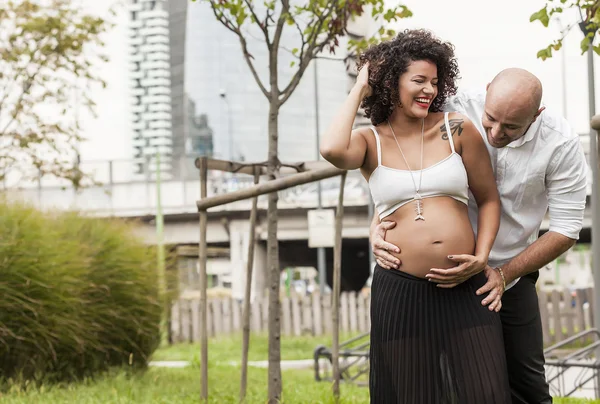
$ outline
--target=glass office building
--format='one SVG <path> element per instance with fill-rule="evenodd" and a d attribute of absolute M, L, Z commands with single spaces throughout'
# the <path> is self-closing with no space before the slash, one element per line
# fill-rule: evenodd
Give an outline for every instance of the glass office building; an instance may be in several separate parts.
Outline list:
<path fill-rule="evenodd" d="M 161 170 L 176 176 L 181 175 L 182 165 L 178 162 L 182 156 L 210 155 L 219 158 L 250 161 L 264 161 L 267 156 L 268 134 L 268 102 L 255 81 L 242 54 L 239 38 L 216 20 L 209 3 L 184 0 L 130 0 L 131 80 L 133 92 L 134 130 L 134 156 L 139 163 L 138 168 L 140 173 L 159 151 L 161 155 Z M 350 81 L 344 60 L 347 54 L 344 43 L 335 54 L 327 54 L 317 62 L 316 79 L 314 65 L 309 66 L 294 93 L 282 108 L 279 117 L 279 154 L 282 161 L 294 162 L 317 159 L 315 84 L 318 89 L 318 104 L 319 126 L 321 133 L 327 128 L 333 115 L 346 97 Z M 293 49 L 299 47 L 299 37 L 294 27 L 285 26 L 279 54 L 279 88 L 284 89 L 298 66 L 291 67 Z M 253 31 L 251 27 L 248 33 L 248 47 L 257 71 L 265 86 L 269 86 L 267 48 L 259 30 Z"/>

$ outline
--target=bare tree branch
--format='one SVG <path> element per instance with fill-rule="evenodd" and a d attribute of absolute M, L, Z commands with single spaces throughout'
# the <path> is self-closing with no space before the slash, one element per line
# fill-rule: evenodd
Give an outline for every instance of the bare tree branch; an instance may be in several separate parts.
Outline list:
<path fill-rule="evenodd" d="M 259 26 L 264 35 L 267 45 L 267 47 L 270 47 L 270 42 L 268 30 L 268 9 L 267 12 L 267 17 L 264 22 L 265 23 L 261 23 L 260 19 L 258 17 L 250 0 L 244 0 L 245 3 L 250 11 L 256 22 Z"/>
<path fill-rule="evenodd" d="M 335 6 L 339 3 L 335 1 L 328 2 L 328 6 L 324 13 L 318 15 L 315 11 L 315 15 L 317 15 L 317 18 L 312 20 L 309 26 L 315 27 L 310 34 L 308 39 L 305 42 L 308 44 L 314 44 L 317 42 L 319 34 L 322 34 L 323 25 L 326 19 L 333 13 Z M 331 32 L 327 33 L 331 35 Z"/>
<path fill-rule="evenodd" d="M 43 68 L 48 64 L 49 58 L 41 58 L 41 60 L 36 62 L 37 66 L 36 71 L 29 75 L 24 81 L 22 85 L 21 92 L 17 100 L 14 104 L 15 106 L 15 110 L 12 117 L 2 130 L 0 130 L 0 136 L 4 134 L 8 129 L 16 120 L 17 116 L 21 113 L 25 112 L 25 110 L 22 106 L 23 99 L 28 92 L 35 81 L 37 76 Z M 34 61 L 34 57 L 43 46 L 38 46 L 36 50 L 32 54 L 29 61 L 29 64 Z M 25 68 L 21 70 L 23 71 L 27 70 Z"/>
<path fill-rule="evenodd" d="M 0 26 L 4 35 L 0 36 L 0 69 L 1 73 L 0 104 L 0 158 L 3 177 L 10 170 L 9 176 L 32 171 L 51 174 L 57 177 L 69 180 L 77 187 L 83 177 L 73 170 L 71 157 L 77 140 L 81 139 L 77 117 L 73 120 L 66 111 L 72 106 L 71 93 L 74 77 L 82 78 L 78 85 L 81 90 L 89 89 L 89 84 L 102 82 L 95 75 L 93 69 L 96 57 L 89 58 L 86 50 L 90 46 L 102 46 L 101 36 L 111 24 L 99 17 L 86 14 L 81 8 L 73 6 L 69 0 L 52 0 L 41 2 L 34 0 L 20 0 L 9 2 L 0 14 Z M 93 103 L 83 101 L 82 105 L 91 112 Z M 56 109 L 56 113 L 49 113 L 47 108 Z"/>
<path fill-rule="evenodd" d="M 336 35 L 335 33 L 328 32 L 327 36 L 319 43 L 317 42 L 318 38 L 318 33 L 320 33 L 327 18 L 333 13 L 335 2 L 330 2 L 326 11 L 317 18 L 317 27 L 312 31 L 308 40 L 302 42 L 307 44 L 308 48 L 301 59 L 298 68 L 296 72 L 284 90 L 282 90 L 279 94 L 284 96 L 279 101 L 280 105 L 283 105 L 289 98 L 299 83 L 303 75 L 311 60 L 317 56 L 322 50 Z"/>
<path fill-rule="evenodd" d="M 246 39 L 241 35 L 239 35 L 239 39 L 242 47 L 244 57 L 250 69 L 252 74 L 260 89 L 265 96 L 269 99 L 270 93 L 265 87 L 260 79 L 256 70 L 251 60 L 251 56 L 248 51 Z"/>
<path fill-rule="evenodd" d="M 25 65 L 19 69 L 19 73 L 15 74 L 10 82 L 7 82 L 7 85 L 10 85 L 10 88 L 6 88 L 4 91 L 4 95 L 0 101 L 0 113 L 4 108 L 4 104 L 12 93 L 11 89 L 17 82 L 20 76 L 25 70 L 27 66 Z"/>
<path fill-rule="evenodd" d="M 213 13 L 218 21 L 228 29 L 232 32 L 239 36 L 240 35 L 240 31 L 236 29 L 233 23 L 230 19 L 226 17 L 224 13 L 218 11 L 218 3 L 213 0 L 210 0 L 211 10 L 212 8 Z"/>
<path fill-rule="evenodd" d="M 273 17 L 272 19 L 273 14 L 272 10 L 269 8 L 267 8 L 265 20 L 265 26 L 267 26 L 269 21 L 273 23 L 274 23 Z"/>
<path fill-rule="evenodd" d="M 279 44 L 281 39 L 281 36 L 286 19 L 289 13 L 289 0 L 282 0 L 282 10 L 277 21 L 276 30 L 274 34 L 273 45 L 273 49 L 276 55 L 279 48 Z"/>
<path fill-rule="evenodd" d="M 286 102 L 293 93 L 310 63 L 323 48 L 328 42 L 324 42 L 317 47 L 312 47 L 308 49 L 303 60 L 300 63 L 298 69 L 284 90 L 279 93 L 284 96 L 279 100 L 279 104 L 282 105 Z"/>
<path fill-rule="evenodd" d="M 211 10 L 212 8 L 213 13 L 219 22 L 221 22 L 225 27 L 238 36 L 240 42 L 245 60 L 250 69 L 253 76 L 261 91 L 265 96 L 265 97 L 269 98 L 270 94 L 265 87 L 260 79 L 259 75 L 254 66 L 251 59 L 252 57 L 248 50 L 247 42 L 243 34 L 238 27 L 235 26 L 232 21 L 225 16 L 224 13 L 218 13 L 218 4 L 214 0 L 210 0 Z"/>
<path fill-rule="evenodd" d="M 301 61 L 304 55 L 304 48 L 306 45 L 306 41 L 305 41 L 303 32 L 300 26 L 295 18 L 294 19 L 294 23 L 299 33 L 299 35 L 302 41 L 302 44 L 300 48 L 300 54 L 298 57 Z"/>

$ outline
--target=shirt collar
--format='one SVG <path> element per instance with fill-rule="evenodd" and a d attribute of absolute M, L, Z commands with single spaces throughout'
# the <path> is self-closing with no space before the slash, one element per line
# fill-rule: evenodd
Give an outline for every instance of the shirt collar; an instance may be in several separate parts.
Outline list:
<path fill-rule="evenodd" d="M 543 111 L 537 118 L 530 126 L 524 136 L 523 136 L 517 140 L 510 143 L 505 147 L 517 148 L 522 146 L 533 139 L 535 135 L 541 127 L 542 115 L 545 112 Z"/>

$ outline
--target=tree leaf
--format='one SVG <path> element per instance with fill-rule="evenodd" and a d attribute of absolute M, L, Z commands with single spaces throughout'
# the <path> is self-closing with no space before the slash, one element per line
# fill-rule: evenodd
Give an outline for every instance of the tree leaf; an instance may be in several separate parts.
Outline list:
<path fill-rule="evenodd" d="M 236 22 L 239 27 L 241 27 L 245 21 L 248 15 L 246 14 L 245 9 L 241 8 L 236 19 Z"/>
<path fill-rule="evenodd" d="M 543 60 L 543 61 L 547 59 L 552 57 L 552 51 L 550 48 L 546 48 L 541 50 L 537 52 L 537 58 L 539 58 Z"/>
<path fill-rule="evenodd" d="M 589 50 L 590 42 L 590 38 L 589 36 L 585 36 L 582 41 L 581 40 L 580 46 L 582 53 L 583 54 Z"/>
<path fill-rule="evenodd" d="M 551 17 L 556 14 L 563 13 L 570 9 L 574 11 L 579 11 L 584 10 L 584 20 L 578 24 L 580 28 L 584 29 L 586 34 L 580 44 L 580 48 L 583 54 L 589 49 L 590 43 L 597 34 L 600 23 L 600 2 L 597 0 L 579 0 L 568 2 L 565 0 L 560 0 L 560 5 L 556 6 L 559 3 L 555 0 L 546 0 L 545 7 L 532 14 L 530 18 L 531 22 L 538 20 L 547 28 Z M 555 41 L 545 49 L 538 52 L 538 57 L 544 60 L 552 57 L 552 51 L 557 51 L 561 49 L 562 45 L 562 39 L 574 25 L 570 25 L 567 30 L 560 33 L 562 37 Z"/>
<path fill-rule="evenodd" d="M 548 13 L 547 6 L 544 6 L 544 7 L 535 13 L 533 13 L 530 17 L 530 22 L 532 22 L 538 20 L 546 27 L 548 27 L 549 21 L 549 17 Z"/>
<path fill-rule="evenodd" d="M 404 6 L 400 6 L 402 9 L 403 10 L 396 14 L 398 18 L 409 18 L 413 16 L 413 14 L 411 10 L 408 7 Z"/>

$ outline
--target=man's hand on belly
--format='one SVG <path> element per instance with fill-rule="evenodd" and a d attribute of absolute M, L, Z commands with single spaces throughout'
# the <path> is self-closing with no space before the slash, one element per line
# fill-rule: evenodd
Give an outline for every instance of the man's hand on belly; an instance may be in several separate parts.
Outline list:
<path fill-rule="evenodd" d="M 505 290 L 504 281 L 501 274 L 496 270 L 488 266 L 487 265 L 484 271 L 488 281 L 480 288 L 476 292 L 477 295 L 481 295 L 485 293 L 489 292 L 488 296 L 482 300 L 482 305 L 489 305 L 489 310 L 492 311 L 499 312 L 502 306 L 501 299 Z"/>
<path fill-rule="evenodd" d="M 450 260 L 460 264 L 455 267 L 447 269 L 432 268 L 429 273 L 425 276 L 428 280 L 433 282 L 438 283 L 437 287 L 446 288 L 452 288 L 467 280 L 484 269 L 487 263 L 480 257 L 467 254 L 456 255 L 448 256 L 449 261 Z"/>

